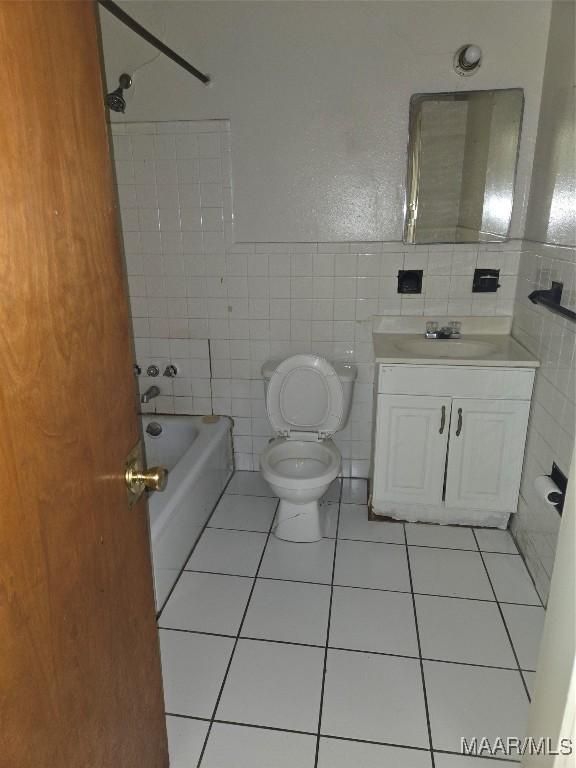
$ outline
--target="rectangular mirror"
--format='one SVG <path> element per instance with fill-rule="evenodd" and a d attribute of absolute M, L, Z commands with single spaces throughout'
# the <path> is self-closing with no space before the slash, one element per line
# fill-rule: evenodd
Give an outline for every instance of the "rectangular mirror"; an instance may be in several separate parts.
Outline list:
<path fill-rule="evenodd" d="M 523 89 L 494 90 L 412 95 L 410 105 L 407 192 L 405 215 L 404 241 L 408 243 L 465 243 L 503 241 L 509 236 L 515 178 L 524 102 Z"/>

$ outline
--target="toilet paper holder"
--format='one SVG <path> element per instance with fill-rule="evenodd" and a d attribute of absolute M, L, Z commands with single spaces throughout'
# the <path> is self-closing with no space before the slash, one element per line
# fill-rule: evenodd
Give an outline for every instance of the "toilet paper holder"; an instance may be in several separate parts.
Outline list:
<path fill-rule="evenodd" d="M 567 486 L 567 478 L 554 461 L 550 475 L 551 480 L 557 485 L 562 494 L 560 501 L 555 505 L 560 515 L 562 515 Z"/>

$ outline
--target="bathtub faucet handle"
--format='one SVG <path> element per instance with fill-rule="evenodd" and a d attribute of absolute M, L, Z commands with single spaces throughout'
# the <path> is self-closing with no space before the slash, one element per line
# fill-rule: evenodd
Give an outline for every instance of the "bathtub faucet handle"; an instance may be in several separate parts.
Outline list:
<path fill-rule="evenodd" d="M 168 377 L 176 377 L 178 372 L 178 371 L 175 365 L 171 364 L 170 364 L 166 366 L 163 376 Z"/>

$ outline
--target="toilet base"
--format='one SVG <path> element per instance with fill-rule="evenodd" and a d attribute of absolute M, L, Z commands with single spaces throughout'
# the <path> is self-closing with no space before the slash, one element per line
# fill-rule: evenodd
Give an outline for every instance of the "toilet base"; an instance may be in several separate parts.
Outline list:
<path fill-rule="evenodd" d="M 276 537 L 283 540 L 297 542 L 313 542 L 322 539 L 319 505 L 317 500 L 302 504 L 297 504 L 284 500 L 280 500 L 276 524 L 273 531 Z"/>

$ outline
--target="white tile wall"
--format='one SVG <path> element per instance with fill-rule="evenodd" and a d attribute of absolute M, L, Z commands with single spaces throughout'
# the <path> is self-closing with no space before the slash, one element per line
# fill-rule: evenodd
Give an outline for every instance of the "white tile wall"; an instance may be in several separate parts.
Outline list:
<path fill-rule="evenodd" d="M 543 600 L 547 600 L 560 520 L 556 509 L 544 504 L 534 491 L 533 483 L 536 476 L 550 473 L 553 460 L 567 476 L 569 469 L 575 434 L 576 383 L 575 374 L 576 325 L 541 306 L 533 304 L 526 298 L 534 289 L 549 288 L 552 280 L 564 283 L 562 303 L 576 311 L 576 249 L 525 242 L 521 257 L 512 333 L 520 342 L 536 355 L 541 362 L 541 367 L 537 373 L 530 417 L 518 515 L 511 520 L 513 531 Z"/>
<path fill-rule="evenodd" d="M 229 121 L 114 123 L 112 131 L 137 357 L 144 370 L 150 362 L 163 369 L 169 361 L 180 369 L 177 379 L 156 378 L 163 394 L 146 408 L 160 412 L 228 414 L 234 417 L 234 445 L 238 469 L 258 469 L 258 456 L 272 434 L 266 414 L 260 367 L 267 358 L 312 351 L 330 358 L 357 362 L 358 374 L 350 420 L 345 430 L 335 437 L 344 458 L 343 475 L 368 476 L 371 445 L 373 364 L 370 320 L 373 314 L 442 315 L 512 314 L 519 255 L 518 242 L 477 246 L 407 246 L 399 242 L 295 243 L 238 243 L 234 241 Z M 476 266 L 502 269 L 499 294 L 471 294 L 472 274 Z M 424 270 L 423 294 L 401 297 L 397 292 L 397 272 L 403 268 Z M 141 376 L 141 389 L 150 386 L 151 379 Z"/>

